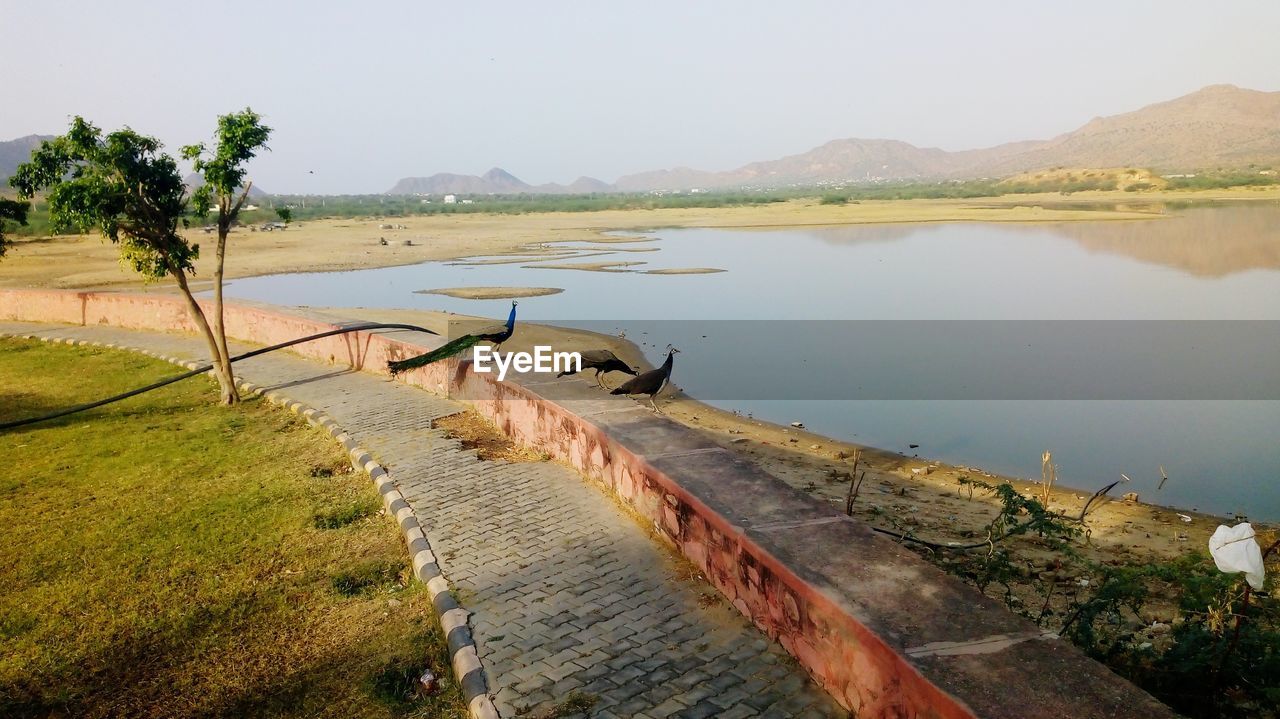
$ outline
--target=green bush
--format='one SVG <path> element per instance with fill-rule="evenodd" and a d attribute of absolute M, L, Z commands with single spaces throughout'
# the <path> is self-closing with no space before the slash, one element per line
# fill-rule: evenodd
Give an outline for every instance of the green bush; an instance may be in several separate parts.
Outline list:
<path fill-rule="evenodd" d="M 988 540 L 977 550 L 933 552 L 926 555 L 986 593 L 994 586 L 1008 608 L 1053 631 L 1186 716 L 1203 719 L 1233 716 L 1275 717 L 1280 701 L 1280 601 L 1266 593 L 1252 593 L 1245 605 L 1246 586 L 1241 575 L 1220 573 L 1212 559 L 1195 551 L 1170 561 L 1144 565 L 1113 566 L 1087 561 L 1074 544 L 1088 534 L 1085 523 L 1048 510 L 1035 499 L 1022 496 L 1008 483 L 996 486 L 962 477 L 960 486 L 994 493 L 1000 499 L 1000 512 L 977 538 Z M 1004 539 L 1026 536 L 1052 555 L 1048 565 L 1058 570 L 1044 575 L 1020 563 Z M 1061 573 L 1090 576 L 1090 582 L 1078 587 L 1060 615 L 1048 607 Z M 1013 593 L 1015 584 L 1045 597 L 1043 606 L 1025 607 Z M 1162 618 L 1162 627 L 1150 624 L 1153 615 Z"/>
<path fill-rule="evenodd" d="M 1079 604 L 1061 633 L 1091 655 L 1189 717 L 1274 716 L 1274 708 L 1280 704 L 1280 608 L 1273 597 L 1253 597 L 1246 611 L 1243 604 L 1244 583 L 1240 576 L 1220 573 L 1211 559 L 1194 552 L 1171 562 L 1141 567 L 1101 567 L 1102 583 L 1090 597 Z M 1176 598 L 1178 612 L 1165 637 L 1147 635 L 1140 613 L 1155 597 Z"/>

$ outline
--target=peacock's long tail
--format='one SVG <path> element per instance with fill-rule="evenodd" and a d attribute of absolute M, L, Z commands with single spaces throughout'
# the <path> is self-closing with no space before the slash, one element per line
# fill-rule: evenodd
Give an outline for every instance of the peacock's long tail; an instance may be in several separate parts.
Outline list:
<path fill-rule="evenodd" d="M 455 356 L 482 341 L 481 336 L 468 334 L 453 340 L 430 352 L 403 360 L 388 362 L 388 370 L 395 375 L 445 359 Z"/>

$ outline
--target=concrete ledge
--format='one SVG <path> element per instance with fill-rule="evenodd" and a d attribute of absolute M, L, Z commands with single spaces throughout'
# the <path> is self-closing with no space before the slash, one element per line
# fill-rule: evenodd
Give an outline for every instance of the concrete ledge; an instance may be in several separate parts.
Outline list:
<path fill-rule="evenodd" d="M 519 443 L 544 451 L 598 481 L 652 523 L 657 533 L 682 551 L 735 607 L 789 651 L 835 698 L 859 717 L 1174 717 L 1172 711 L 1099 664 L 893 542 L 771 476 L 732 453 L 709 445 L 696 432 L 569 378 L 556 382 L 558 401 L 549 400 L 527 387 L 470 373 L 467 363 L 442 362 L 405 374 L 401 381 L 465 400 Z M 156 330 L 190 331 L 185 312 L 176 296 L 8 290 L 0 292 L 0 319 L 98 324 Z M 383 374 L 387 360 L 412 356 L 440 345 L 440 340 L 360 332 L 294 347 L 305 356 Z M 255 306 L 228 305 L 228 335 L 267 345 L 332 328 L 333 322 Z"/>

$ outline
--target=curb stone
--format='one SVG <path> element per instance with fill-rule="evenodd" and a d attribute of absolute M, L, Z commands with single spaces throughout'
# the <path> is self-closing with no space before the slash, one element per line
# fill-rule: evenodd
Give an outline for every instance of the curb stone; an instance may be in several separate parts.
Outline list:
<path fill-rule="evenodd" d="M 382 499 L 384 509 L 399 525 L 411 558 L 414 576 L 427 586 L 429 596 L 447 643 L 451 666 L 473 719 L 501 719 L 488 693 L 488 681 L 477 652 L 469 623 L 470 613 L 461 606 L 443 574 L 418 519 L 385 468 L 380 464 L 326 413 L 290 398 L 276 390 L 268 391 L 253 383 L 237 379 L 237 386 L 247 394 L 261 397 L 302 417 L 311 425 L 320 427 L 329 433 L 347 452 L 353 468 L 365 472 L 373 482 Z M 138 353 L 189 369 L 198 368 L 199 363 L 125 345 L 43 335 L 17 335 L 0 332 L 0 336 L 79 346 L 94 346 Z"/>

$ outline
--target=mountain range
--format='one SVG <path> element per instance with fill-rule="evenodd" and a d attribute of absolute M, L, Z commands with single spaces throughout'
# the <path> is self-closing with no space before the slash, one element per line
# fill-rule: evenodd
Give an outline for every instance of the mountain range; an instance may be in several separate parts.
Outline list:
<path fill-rule="evenodd" d="M 989 148 L 952 152 L 934 148 L 922 148 L 894 139 L 837 139 L 797 155 L 748 164 L 729 171 L 706 171 L 683 167 L 625 175 L 611 185 L 592 178 L 581 178 L 570 185 L 530 185 L 497 167 L 481 176 L 442 174 L 401 179 L 387 194 L 455 193 L 464 194 L 562 193 L 783 187 L 831 183 L 993 178 L 1053 167 L 1092 168 L 1139 167 L 1167 173 L 1222 167 L 1238 168 L 1253 163 L 1280 163 L 1280 92 L 1265 92 L 1215 84 L 1185 96 L 1115 116 L 1095 118 L 1078 129 L 1050 139 L 1007 143 Z"/>
<path fill-rule="evenodd" d="M 1055 167 L 1082 168 L 1139 167 L 1162 173 L 1191 172 L 1219 167 L 1240 168 L 1253 163 L 1280 165 L 1280 92 L 1262 92 L 1229 85 L 1213 85 L 1184 96 L 1119 115 L 1096 118 L 1075 130 L 1050 139 L 1008 143 L 989 148 L 951 152 L 936 148 L 922 148 L 894 139 L 836 139 L 801 154 L 747 164 L 728 171 L 708 171 L 682 167 L 629 174 L 611 184 L 591 177 L 581 177 L 567 185 L 555 184 L 531 185 L 498 167 L 478 176 L 445 173 L 400 179 L 386 194 L 573 194 L 741 188 L 772 188 L 839 183 L 996 178 Z M 0 143 L 0 185 L 5 185 L 14 170 L 47 135 L 31 135 Z"/>
<path fill-rule="evenodd" d="M 30 159 L 32 151 L 38 147 L 40 143 L 54 137 L 47 135 L 34 135 L 34 134 L 7 141 L 0 141 L 0 188 L 7 188 L 9 179 L 20 164 Z"/>
<path fill-rule="evenodd" d="M 427 177 L 414 177 L 402 178 L 385 194 L 398 195 L 421 194 L 584 194 L 615 191 L 612 186 L 598 179 L 582 176 L 569 185 L 552 183 L 535 186 L 526 183 L 501 168 L 494 167 L 481 176 L 440 173 Z"/>

